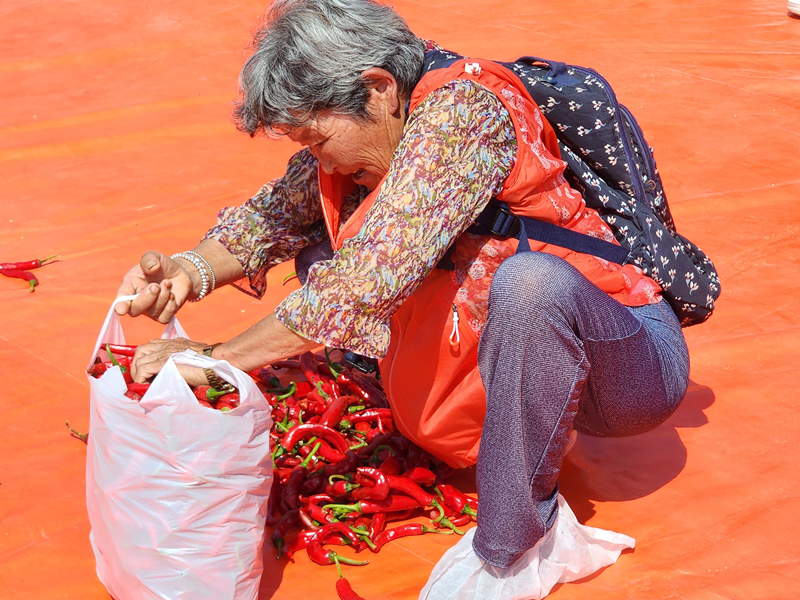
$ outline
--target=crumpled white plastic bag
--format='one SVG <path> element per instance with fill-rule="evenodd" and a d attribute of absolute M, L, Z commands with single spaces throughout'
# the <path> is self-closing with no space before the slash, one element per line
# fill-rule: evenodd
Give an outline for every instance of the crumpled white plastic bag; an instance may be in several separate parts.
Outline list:
<path fill-rule="evenodd" d="M 623 549 L 635 547 L 635 540 L 629 536 L 580 524 L 563 497 L 558 495 L 559 512 L 553 526 L 537 544 L 529 550 L 513 565 L 506 569 L 497 568 L 483 562 L 472 549 L 475 527 L 468 532 L 437 562 L 418 600 L 539 600 L 545 597 L 557 583 L 565 583 L 583 578 L 616 561 Z"/>
<path fill-rule="evenodd" d="M 223 362 L 187 350 L 170 358 L 139 403 L 124 396 L 126 386 L 120 369 L 114 366 L 97 379 L 89 376 L 91 395 L 89 435 L 87 453 L 87 509 L 92 530 L 90 538 L 96 559 L 98 577 L 116 600 L 150 599 L 187 600 L 256 600 L 263 568 L 262 553 L 268 495 L 273 480 L 269 436 L 272 423 L 270 406 L 248 375 Z M 176 363 L 212 368 L 240 390 L 241 406 L 227 413 L 201 406 L 176 368 Z M 121 325 L 112 305 L 92 355 L 107 359 L 99 349 L 103 343 L 125 344 Z M 187 337 L 174 318 L 164 333 L 164 338 Z"/>

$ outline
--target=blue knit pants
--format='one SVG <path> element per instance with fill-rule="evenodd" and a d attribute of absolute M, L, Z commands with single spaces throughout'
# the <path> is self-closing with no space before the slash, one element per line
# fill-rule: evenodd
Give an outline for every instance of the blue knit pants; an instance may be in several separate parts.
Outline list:
<path fill-rule="evenodd" d="M 653 429 L 674 413 L 687 388 L 689 372 L 688 350 L 678 321 L 667 302 L 629 309 L 607 295 L 563 259 L 541 252 L 524 252 L 507 259 L 496 272 L 491 286 L 488 321 L 480 337 L 478 365 L 487 394 L 487 407 L 477 464 L 477 481 L 479 497 L 478 525 L 472 547 L 486 563 L 507 568 L 542 537 L 554 522 L 557 512 L 557 482 L 568 437 L 573 429 L 594 436 L 631 436 Z"/>

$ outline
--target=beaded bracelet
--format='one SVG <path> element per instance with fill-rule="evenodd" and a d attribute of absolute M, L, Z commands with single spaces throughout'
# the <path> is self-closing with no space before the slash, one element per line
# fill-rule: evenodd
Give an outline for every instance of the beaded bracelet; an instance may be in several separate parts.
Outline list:
<path fill-rule="evenodd" d="M 192 302 L 198 302 L 216 288 L 216 281 L 214 272 L 207 260 L 203 256 L 196 252 L 191 250 L 172 255 L 171 258 L 175 259 L 179 258 L 187 261 L 193 264 L 198 270 L 201 280 L 201 290 L 197 297 L 189 301 Z"/>

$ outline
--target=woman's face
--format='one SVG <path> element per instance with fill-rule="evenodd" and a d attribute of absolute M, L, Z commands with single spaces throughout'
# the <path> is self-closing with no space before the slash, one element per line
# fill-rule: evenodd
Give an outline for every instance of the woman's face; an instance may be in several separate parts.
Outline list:
<path fill-rule="evenodd" d="M 374 119 L 364 122 L 329 111 L 321 111 L 315 120 L 305 127 L 293 128 L 287 135 L 290 139 L 307 147 L 318 160 L 323 171 L 329 174 L 337 173 L 352 176 L 354 182 L 374 190 L 387 172 L 393 155 L 401 138 L 404 122 L 401 105 L 395 88 L 384 80 L 369 81 L 370 97 L 367 104 L 367 109 Z"/>

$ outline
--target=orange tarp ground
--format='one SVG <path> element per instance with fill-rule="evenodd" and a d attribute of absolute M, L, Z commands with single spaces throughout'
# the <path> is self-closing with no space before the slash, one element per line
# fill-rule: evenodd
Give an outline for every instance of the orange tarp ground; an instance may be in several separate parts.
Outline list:
<path fill-rule="evenodd" d="M 798 275 L 800 220 L 800 21 L 787 18 L 785 0 L 603 2 L 599 0 L 530 1 L 402 0 L 395 5 L 418 34 L 469 55 L 505 59 L 531 54 L 597 68 L 613 84 L 622 102 L 634 111 L 653 147 L 679 229 L 716 260 L 724 291 L 712 320 L 686 331 L 692 358 L 691 386 L 680 409 L 668 422 L 649 434 L 615 441 L 581 437 L 564 466 L 561 490 L 582 522 L 635 536 L 637 549 L 589 580 L 556 588 L 553 599 L 792 599 L 800 597 L 798 502 L 800 310 Z M 0 262 L 61 254 L 61 261 L 39 271 L 41 286 L 31 295 L 20 280 L 0 280 L 0 598 L 105 600 L 109 597 L 95 576 L 84 497 L 85 446 L 68 435 L 63 421 L 87 430 L 89 391 L 83 370 L 121 276 L 149 247 L 171 253 L 192 247 L 223 206 L 238 203 L 281 172 L 293 146 L 239 135 L 228 119 L 249 34 L 264 8 L 261 2 L 163 0 L 158 2 L 80 0 L 47 2 L 5 0 L 0 13 Z M 347 569 L 355 588 L 370 599 L 414 599 L 436 561 L 454 539 L 428 535 L 389 546 L 364 569 Z M 286 292 L 279 279 L 293 268 L 286 264 L 273 273 L 270 295 L 260 302 L 232 290 L 222 290 L 181 313 L 181 323 L 196 340 L 223 341 L 267 314 Z M 268 548 L 261 598 L 334 598 L 335 569 L 315 566 L 301 555 L 294 564 L 276 561 Z M 124 322 L 129 341 L 140 342 L 160 335 L 160 328 L 142 320 Z M 459 476 L 469 488 L 471 472 Z"/>

